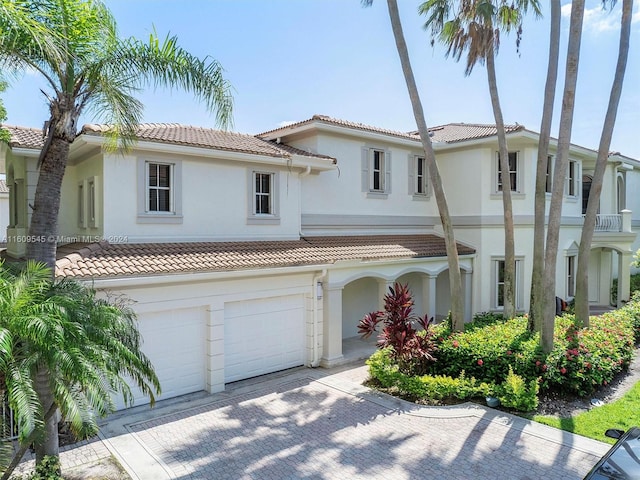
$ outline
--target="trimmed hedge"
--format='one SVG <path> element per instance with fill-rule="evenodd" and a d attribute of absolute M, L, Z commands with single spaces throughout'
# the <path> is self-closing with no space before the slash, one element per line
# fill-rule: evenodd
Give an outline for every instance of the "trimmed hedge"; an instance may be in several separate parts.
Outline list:
<path fill-rule="evenodd" d="M 429 375 L 411 376 L 401 371 L 399 366 L 393 362 L 385 350 L 378 351 L 368 360 L 371 376 L 383 386 L 397 391 L 400 395 L 413 399 L 429 398 L 439 400 L 451 397 L 462 400 L 490 395 L 499 397 L 504 405 L 523 410 L 533 409 L 537 404 L 538 389 L 564 391 L 583 396 L 591 393 L 601 385 L 606 385 L 620 371 L 627 368 L 635 353 L 634 344 L 640 337 L 640 291 L 624 308 L 591 318 L 591 329 L 580 328 L 575 325 L 575 319 L 571 314 L 556 318 L 554 350 L 545 357 L 539 346 L 539 334 L 527 332 L 527 316 L 505 321 L 495 314 L 480 314 L 466 327 L 465 332 L 451 332 L 445 322 L 432 328 L 432 334 L 437 346 L 435 362 L 431 365 Z"/>

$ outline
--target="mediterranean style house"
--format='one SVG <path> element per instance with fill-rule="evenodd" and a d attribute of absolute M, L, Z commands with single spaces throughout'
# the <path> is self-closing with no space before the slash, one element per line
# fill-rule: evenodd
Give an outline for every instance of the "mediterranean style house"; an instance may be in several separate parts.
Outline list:
<path fill-rule="evenodd" d="M 383 295 L 395 281 L 409 284 L 415 298 L 415 312 L 440 319 L 446 316 L 450 305 L 447 262 L 439 219 L 419 138 L 415 132 L 397 132 L 318 115 L 309 119 L 254 136 L 174 124 L 140 124 L 137 142 L 131 151 L 110 153 L 103 149 L 105 125 L 85 125 L 72 147 L 63 186 L 59 224 L 56 275 L 89 281 L 105 295 L 124 294 L 134 302 L 146 352 L 154 364 L 163 388 L 162 399 L 202 390 L 221 391 L 227 383 L 296 366 L 330 366 L 342 362 L 344 341 L 357 335 L 357 323 L 364 314 L 380 308 Z M 479 311 L 501 311 L 504 233 L 495 126 L 458 123 L 431 128 L 431 135 L 454 223 L 462 273 L 466 318 Z M 640 162 L 618 154 L 610 155 L 590 261 L 590 300 L 593 305 L 609 304 L 612 279 L 618 277 L 618 301 L 628 300 L 630 266 L 640 223 L 640 196 L 627 193 L 640 191 Z M 537 134 L 517 124 L 508 127 L 517 263 L 517 308 L 526 312 L 530 285 Z M 17 259 L 24 255 L 37 176 L 37 162 L 43 139 L 41 130 L 6 126 L 13 136 L 5 160 L 10 203 L 6 255 Z M 577 249 L 596 151 L 573 145 L 565 189 L 557 273 L 558 297 L 573 297 Z"/>

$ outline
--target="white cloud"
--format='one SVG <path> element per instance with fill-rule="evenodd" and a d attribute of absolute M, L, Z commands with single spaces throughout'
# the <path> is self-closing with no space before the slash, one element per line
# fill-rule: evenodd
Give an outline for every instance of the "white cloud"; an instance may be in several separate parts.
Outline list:
<path fill-rule="evenodd" d="M 596 34 L 619 30 L 620 26 L 621 2 L 618 1 L 613 9 L 603 8 L 599 1 L 593 8 L 585 8 L 583 28 L 583 32 L 591 32 Z M 570 18 L 572 3 L 570 2 L 561 7 L 561 13 L 563 18 Z M 634 2 L 634 13 L 632 17 L 632 23 L 636 23 L 640 22 L 640 10 L 637 6 L 638 4 Z"/>

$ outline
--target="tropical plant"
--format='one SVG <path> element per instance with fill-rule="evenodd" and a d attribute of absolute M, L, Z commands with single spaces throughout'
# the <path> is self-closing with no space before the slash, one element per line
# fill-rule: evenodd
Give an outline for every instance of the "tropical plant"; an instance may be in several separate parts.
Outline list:
<path fill-rule="evenodd" d="M 575 309 L 576 319 L 585 326 L 589 326 L 588 276 L 589 258 L 598 210 L 604 175 L 609 155 L 609 151 L 624 79 L 629 50 L 633 3 L 633 0 L 623 0 L 618 57 L 614 79 L 611 89 L 608 107 L 605 117 L 590 191 L 579 246 L 576 276 Z"/>
<path fill-rule="evenodd" d="M 398 362 L 402 371 L 409 374 L 422 374 L 426 372 L 430 363 L 436 360 L 434 354 L 436 350 L 432 332 L 430 330 L 431 319 L 426 315 L 422 317 L 413 315 L 413 301 L 408 286 L 395 283 L 394 287 L 389 287 L 389 291 L 384 298 L 384 311 L 373 312 L 365 315 L 358 325 L 358 331 L 364 338 L 368 338 L 377 331 L 377 327 L 381 322 L 384 326 L 378 337 L 377 347 L 382 349 L 390 347 L 394 360 Z M 422 331 L 417 330 L 416 326 L 422 327 Z"/>
<path fill-rule="evenodd" d="M 396 0 L 387 0 L 388 11 L 394 37 L 419 135 L 425 154 L 429 179 L 431 183 L 436 201 L 443 230 L 445 246 L 448 264 L 451 305 L 450 315 L 453 328 L 460 331 L 464 329 L 464 300 L 458 254 L 453 227 L 443 186 L 426 122 L 423 108 L 418 91 L 405 40 Z M 374 0 L 360 0 L 364 6 L 371 6 Z"/>
<path fill-rule="evenodd" d="M 28 262 L 18 273 L 5 266 L 0 267 L 0 386 L 5 392 L 19 427 L 18 438 L 21 448 L 2 478 L 7 478 L 31 443 L 42 438 L 50 418 L 56 419 L 58 410 L 75 434 L 80 438 L 97 433 L 96 419 L 114 411 L 113 394 L 123 395 L 126 404 L 132 404 L 131 381 L 154 403 L 155 395 L 160 392 L 160 385 L 149 360 L 141 351 L 141 341 L 133 311 L 121 302 L 112 303 L 96 297 L 96 291 L 73 280 L 52 281 L 49 269 L 42 264 Z M 45 382 L 51 396 L 45 400 L 37 394 L 38 382 Z M 40 449 L 36 448 L 38 464 L 44 457 Z M 43 370 L 49 372 L 46 377 L 42 375 Z"/>
<path fill-rule="evenodd" d="M 49 108 L 49 118 L 45 125 L 45 142 L 39 158 L 39 175 L 31 210 L 30 237 L 47 241 L 27 243 L 27 257 L 48 265 L 54 271 L 61 189 L 70 147 L 77 135 L 79 118 L 85 112 L 112 126 L 106 133 L 110 148 L 130 146 L 134 140 L 136 128 L 142 117 L 143 105 L 134 95 L 145 86 L 179 88 L 192 92 L 214 114 L 219 125 L 228 126 L 231 120 L 232 100 L 229 83 L 225 80 L 220 64 L 211 58 L 198 59 L 179 46 L 176 37 L 168 36 L 162 41 L 153 31 L 146 42 L 133 38 L 122 39 L 118 36 L 115 19 L 101 0 L 0 0 L 0 68 L 12 72 L 33 71 L 43 78 L 50 91 L 44 92 Z M 39 457 L 59 454 L 54 419 L 49 419 L 48 433 L 43 441 Z M 49 372 L 41 371 L 39 377 L 44 391 L 37 391 L 46 406 L 54 393 L 47 390 Z"/>
<path fill-rule="evenodd" d="M 516 2 L 484 0 L 428 0 L 419 6 L 419 13 L 428 17 L 424 27 L 431 30 L 432 44 L 437 39 L 447 46 L 446 56 L 452 55 L 457 62 L 465 52 L 467 57 L 465 74 L 469 76 L 477 63 L 486 64 L 489 91 L 496 125 L 499 149 L 500 178 L 499 185 L 502 192 L 504 219 L 505 245 L 505 259 L 503 289 L 504 316 L 512 319 L 515 315 L 515 245 L 512 200 L 511 193 L 512 189 L 509 160 L 509 155 L 502 109 L 500 105 L 495 64 L 495 56 L 498 52 L 501 32 L 508 33 L 515 30 L 517 34 L 516 44 L 520 44 L 523 18 L 530 7 L 536 14 L 540 14 L 538 0 L 520 0 Z"/>

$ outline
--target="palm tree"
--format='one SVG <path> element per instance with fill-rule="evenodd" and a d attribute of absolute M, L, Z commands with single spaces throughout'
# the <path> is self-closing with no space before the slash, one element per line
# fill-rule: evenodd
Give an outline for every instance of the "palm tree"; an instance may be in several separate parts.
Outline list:
<path fill-rule="evenodd" d="M 448 47 L 446 55 L 452 55 L 457 62 L 466 51 L 467 57 L 465 74 L 470 75 L 476 63 L 486 64 L 489 91 L 497 130 L 500 172 L 500 187 L 502 191 L 505 239 L 505 260 L 503 293 L 505 318 L 514 318 L 516 309 L 515 294 L 515 247 L 513 213 L 511 191 L 517 186 L 511 185 L 509 157 L 504 121 L 499 97 L 495 67 L 495 56 L 498 52 L 501 31 L 509 32 L 513 30 L 517 31 L 517 46 L 520 42 L 523 18 L 530 6 L 538 16 L 540 12 L 538 0 L 519 0 L 513 3 L 502 0 L 496 3 L 490 0 L 464 0 L 457 2 L 449 0 L 429 0 L 419 6 L 419 13 L 428 17 L 424 27 L 431 30 L 432 45 L 436 38 Z"/>
<path fill-rule="evenodd" d="M 550 17 L 550 37 L 547 73 L 545 86 L 541 124 L 538 144 L 534 209 L 534 238 L 532 275 L 528 327 L 530 331 L 541 331 L 544 317 L 544 289 L 545 229 L 545 219 L 548 161 L 548 154 L 558 71 L 561 16 L 561 6 L 559 0 L 551 0 Z"/>
<path fill-rule="evenodd" d="M 28 261 L 23 270 L 15 273 L 4 266 L 0 267 L 0 377 L 10 405 L 14 412 L 19 430 L 20 449 L 2 478 L 8 478 L 30 444 L 36 439 L 36 460 L 40 462 L 44 455 L 41 439 L 51 419 L 56 419 L 58 410 L 77 436 L 84 437 L 97 432 L 96 417 L 103 417 L 115 409 L 112 397 L 113 392 L 121 393 L 128 405 L 132 402 L 131 389 L 125 378 L 132 380 L 154 403 L 154 395 L 160 391 L 160 386 L 149 359 L 140 351 L 140 339 L 133 311 L 125 305 L 97 298 L 94 290 L 74 281 L 68 280 L 53 282 L 48 267 Z M 39 383 L 45 381 L 51 394 L 49 403 L 43 403 L 37 392 Z M 45 433 L 57 436 L 57 430 Z M 40 373 L 44 371 L 49 372 L 45 378 Z"/>
<path fill-rule="evenodd" d="M 140 88 L 148 85 L 178 87 L 192 92 L 215 114 L 218 125 L 229 125 L 232 106 L 229 83 L 223 78 L 221 65 L 210 59 L 200 60 L 179 47 L 174 36 L 160 40 L 154 31 L 146 42 L 132 38 L 122 39 L 118 37 L 114 18 L 101 0 L 43 0 L 25 3 L 21 0 L 0 0 L 0 67 L 16 71 L 32 70 L 42 76 L 51 91 L 45 92 L 50 112 L 49 118 L 45 125 L 46 140 L 39 159 L 39 176 L 34 199 L 29 235 L 33 238 L 45 238 L 45 242 L 28 242 L 27 257 L 43 262 L 52 268 L 55 261 L 57 222 L 60 200 L 60 187 L 65 170 L 70 146 L 78 133 L 78 120 L 84 112 L 93 113 L 102 121 L 113 126 L 109 134 L 114 148 L 118 138 L 125 147 L 134 139 L 135 128 L 142 118 L 143 105 L 133 96 Z M 32 22 L 41 25 L 40 29 L 27 28 Z"/>
<path fill-rule="evenodd" d="M 419 134 L 425 154 L 430 181 L 432 185 L 443 229 L 445 245 L 448 263 L 451 298 L 451 320 L 453 329 L 459 331 L 464 330 L 464 308 L 461 277 L 458 254 L 450 215 L 443 186 L 437 165 L 422 106 L 410 61 L 400 19 L 396 0 L 387 0 L 389 15 L 394 37 L 417 126 Z M 363 6 L 370 6 L 374 0 L 362 0 Z"/>
<path fill-rule="evenodd" d="M 623 84 L 628 56 L 633 2 L 632 0 L 623 0 L 618 59 L 614 79 L 611 90 L 608 108 L 606 113 L 590 192 L 579 246 L 576 279 L 575 308 L 576 320 L 589 327 L 588 280 L 588 271 L 589 257 L 605 170 Z"/>
<path fill-rule="evenodd" d="M 559 128 L 557 152 L 554 167 L 552 193 L 549 212 L 544 264 L 544 279 L 541 300 L 544 307 L 544 314 L 541 332 L 541 345 L 544 352 L 550 352 L 553 348 L 553 339 L 555 323 L 555 307 L 556 269 L 561 215 L 565 181 L 568 163 L 568 157 L 571 135 L 579 59 L 582 28 L 584 13 L 584 0 L 574 0 L 572 4 L 570 22 L 562 106 Z"/>
<path fill-rule="evenodd" d="M 54 271 L 61 187 L 71 144 L 77 135 L 79 118 L 84 112 L 93 113 L 98 120 L 113 125 L 108 134 L 111 148 L 129 146 L 135 138 L 135 128 L 142 118 L 143 104 L 133 96 L 144 86 L 164 86 L 181 88 L 192 92 L 213 113 L 219 125 L 226 126 L 231 122 L 232 99 L 228 82 L 224 79 L 221 66 L 210 58 L 198 59 L 179 47 L 176 38 L 168 36 L 162 41 L 154 31 L 146 42 L 133 38 L 123 39 L 118 37 L 115 20 L 101 0 L 42 0 L 27 2 L 20 0 L 0 0 L 0 68 L 14 72 L 29 70 L 37 72 L 46 82 L 50 92 L 44 92 L 49 106 L 49 118 L 45 125 L 46 140 L 39 159 L 39 175 L 33 202 L 29 238 L 47 239 L 42 242 L 27 242 L 27 257 L 46 264 Z M 53 393 L 47 386 L 50 373 L 45 370 L 38 375 L 38 393 L 44 405 L 50 404 Z M 50 419 L 44 454 L 58 455 L 54 419 Z"/>

